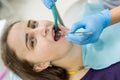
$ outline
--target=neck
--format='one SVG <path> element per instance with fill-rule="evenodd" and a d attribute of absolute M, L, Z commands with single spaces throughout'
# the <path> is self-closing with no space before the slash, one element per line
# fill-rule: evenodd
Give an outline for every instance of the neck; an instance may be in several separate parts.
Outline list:
<path fill-rule="evenodd" d="M 57 65 L 55 66 L 59 66 L 67 70 L 68 71 L 76 71 L 80 70 L 81 67 L 83 67 L 82 61 L 82 57 L 81 48 L 79 45 L 73 44 L 73 47 L 66 56 L 58 60 L 52 62 L 52 64 Z"/>

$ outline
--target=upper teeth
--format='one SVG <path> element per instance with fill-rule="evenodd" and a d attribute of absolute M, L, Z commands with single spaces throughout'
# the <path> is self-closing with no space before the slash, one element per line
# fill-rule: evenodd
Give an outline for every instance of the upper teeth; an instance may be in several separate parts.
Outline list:
<path fill-rule="evenodd" d="M 55 41 L 59 40 L 59 39 L 61 35 L 59 31 L 57 32 L 56 32 L 54 37 Z"/>
<path fill-rule="evenodd" d="M 60 33 L 58 32 L 57 31 L 56 36 L 60 36 Z"/>

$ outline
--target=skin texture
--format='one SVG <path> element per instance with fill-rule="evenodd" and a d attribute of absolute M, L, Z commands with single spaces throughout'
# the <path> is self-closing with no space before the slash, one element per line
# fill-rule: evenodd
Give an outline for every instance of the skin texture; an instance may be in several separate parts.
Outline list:
<path fill-rule="evenodd" d="M 40 63 L 45 64 L 46 62 L 49 63 L 51 61 L 59 59 L 65 56 L 71 49 L 72 44 L 66 40 L 65 40 L 64 36 L 65 30 L 65 28 L 60 25 L 59 26 L 62 30 L 62 32 L 63 36 L 59 39 L 61 40 L 55 41 L 53 35 L 54 37 L 53 23 L 48 21 L 34 21 L 30 20 L 32 21 L 26 21 L 20 22 L 14 25 L 9 33 L 8 38 L 8 44 L 11 48 L 12 49 L 14 50 L 19 59 L 23 60 L 27 60 L 28 62 L 32 62 L 34 64 L 38 64 Z M 28 34 L 28 41 L 26 44 L 26 34 Z M 28 25 L 29 22 L 29 27 L 27 27 Z"/>
<path fill-rule="evenodd" d="M 65 40 L 64 37 L 63 38 L 57 42 L 53 40 L 52 36 L 51 35 L 51 27 L 53 27 L 53 23 L 48 21 L 37 21 L 39 26 L 38 27 L 40 28 L 31 29 L 33 28 L 27 28 L 27 25 L 28 21 L 23 21 L 14 25 L 10 31 L 8 35 L 8 39 L 7 42 L 9 46 L 15 53 L 20 60 L 26 60 L 31 63 L 34 64 L 34 68 L 36 66 L 37 71 L 39 71 L 39 67 L 45 67 L 41 69 L 41 70 L 46 68 L 50 63 L 51 61 L 52 63 L 53 64 L 59 66 L 67 70 L 68 71 L 75 71 L 79 70 L 79 67 L 83 66 L 82 64 L 81 55 L 81 51 L 80 46 L 73 44 Z M 113 24 L 120 21 L 118 20 L 120 19 L 118 15 L 119 15 L 119 11 L 117 11 L 120 7 L 119 7 L 110 11 L 111 15 L 111 24 Z M 34 41 L 34 37 L 36 42 L 38 43 L 35 42 L 35 47 L 33 48 L 27 49 L 27 47 L 25 45 L 25 35 L 27 32 L 30 36 L 34 35 L 35 36 L 31 38 L 30 37 L 30 41 L 26 44 L 34 46 L 33 45 L 29 43 L 31 43 L 31 39 Z M 81 69 L 78 73 L 72 76 L 70 74 L 70 80 L 80 80 L 80 78 L 84 76 L 84 74 L 89 70 Z M 17 71 L 18 75 L 21 70 Z M 48 29 L 47 34 L 46 32 L 46 28 Z M 24 72 L 22 73 L 28 72 L 23 70 Z M 33 79 L 30 80 L 34 80 L 34 75 L 33 78 Z M 36 80 L 40 79 L 40 80 L 42 79 L 38 78 Z M 54 78 L 53 79 L 49 79 L 49 80 L 53 80 Z M 63 37 L 64 35 L 64 31 L 63 33 Z M 26 79 L 24 80 L 28 80 L 30 79 Z M 32 75 L 34 74 L 29 75 L 31 76 Z M 52 76 L 48 77 L 51 78 L 51 77 Z M 6 56 L 5 58 L 7 59 Z M 59 79 L 62 80 L 64 79 Z M 117 15 L 118 17 L 116 17 Z M 16 70 L 18 70 L 17 68 Z M 52 70 L 51 72 L 53 72 Z M 58 80 L 57 78 L 56 80 Z M 81 56 L 78 56 L 79 55 Z"/>
<path fill-rule="evenodd" d="M 111 17 L 111 21 L 110 25 L 114 24 L 118 22 L 120 22 L 120 13 L 119 15 L 120 11 L 120 6 L 117 7 L 110 10 Z"/>
<path fill-rule="evenodd" d="M 89 69 L 80 68 L 83 66 L 82 61 L 82 54 L 80 45 L 74 44 L 66 40 L 64 37 L 66 34 L 68 30 L 64 27 L 60 25 L 59 26 L 61 36 L 59 40 L 57 41 L 54 40 L 54 37 L 53 22 L 47 21 L 39 21 L 31 20 L 27 21 L 21 21 L 13 25 L 10 30 L 7 39 L 7 43 L 9 47 L 14 53 L 11 53 L 16 55 L 18 59 L 19 60 L 23 62 L 26 61 L 33 66 L 31 71 L 30 76 L 34 74 L 31 74 L 35 72 L 39 72 L 41 73 L 40 76 L 42 73 L 44 74 L 42 71 L 47 69 L 51 67 L 49 67 L 50 63 L 51 65 L 60 67 L 66 70 L 67 71 L 75 71 L 79 74 L 71 75 L 70 74 L 70 79 L 73 80 L 78 78 L 78 80 L 82 77 L 84 76 L 84 75 L 88 70 Z M 21 76 L 21 75 L 24 76 L 23 74 L 28 74 L 30 73 L 26 73 L 27 70 L 25 68 L 26 71 L 23 70 L 23 73 L 19 73 L 20 70 L 21 72 L 20 68 L 22 69 L 22 67 L 19 68 L 19 69 L 16 73 Z M 28 76 L 27 78 L 27 75 L 25 79 L 27 80 Z M 41 79 L 43 78 L 35 78 L 37 79 Z M 35 71 L 33 72 L 32 71 L 33 69 Z M 26 63 L 22 64 L 25 65 L 25 64 Z M 50 73 L 48 73 L 48 74 L 52 74 Z M 53 70 L 52 72 L 54 73 Z M 34 77 L 32 77 L 33 78 L 34 80 Z M 26 36 L 27 34 L 27 38 Z M 10 52 L 9 54 L 11 54 Z M 16 65 L 15 63 L 14 65 Z M 20 63 L 19 65 L 21 65 Z M 55 68 L 54 70 L 56 70 Z M 49 71 L 45 71 L 47 72 Z M 57 70 L 56 72 L 58 72 Z M 46 76 L 47 74 L 46 72 Z M 38 76 L 39 77 L 39 73 Z M 62 73 L 63 75 L 63 72 Z M 79 72 L 81 73 L 78 73 Z"/>

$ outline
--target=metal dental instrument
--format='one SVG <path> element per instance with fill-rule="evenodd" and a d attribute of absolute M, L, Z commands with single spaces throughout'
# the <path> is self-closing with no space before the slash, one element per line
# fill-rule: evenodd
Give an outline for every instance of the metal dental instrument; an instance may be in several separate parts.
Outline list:
<path fill-rule="evenodd" d="M 82 35 L 91 35 L 93 33 L 91 32 L 73 32 L 75 33 L 71 33 L 69 34 L 74 34 L 79 36 Z M 66 35 L 70 33 L 68 32 L 67 32 Z"/>
<path fill-rule="evenodd" d="M 72 34 L 79 35 L 91 35 L 93 33 L 91 32 L 76 32 Z"/>

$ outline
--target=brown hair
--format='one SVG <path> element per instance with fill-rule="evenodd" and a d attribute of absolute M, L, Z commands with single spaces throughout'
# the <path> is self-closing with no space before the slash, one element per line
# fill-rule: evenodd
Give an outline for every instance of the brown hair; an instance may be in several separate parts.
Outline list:
<path fill-rule="evenodd" d="M 4 33 L 2 34 L 1 41 L 1 56 L 3 61 L 5 65 L 6 66 L 16 74 L 22 78 L 24 80 L 68 80 L 68 75 L 66 70 L 62 68 L 55 66 L 49 67 L 46 69 L 40 72 L 37 72 L 33 71 L 33 65 L 32 65 L 27 61 L 23 60 L 25 61 L 22 61 L 19 59 L 18 58 L 15 54 L 16 53 L 12 50 L 10 48 L 7 43 L 7 39 L 9 32 L 13 25 L 17 23 L 16 21 L 15 23 L 14 23 L 5 29 Z"/>

